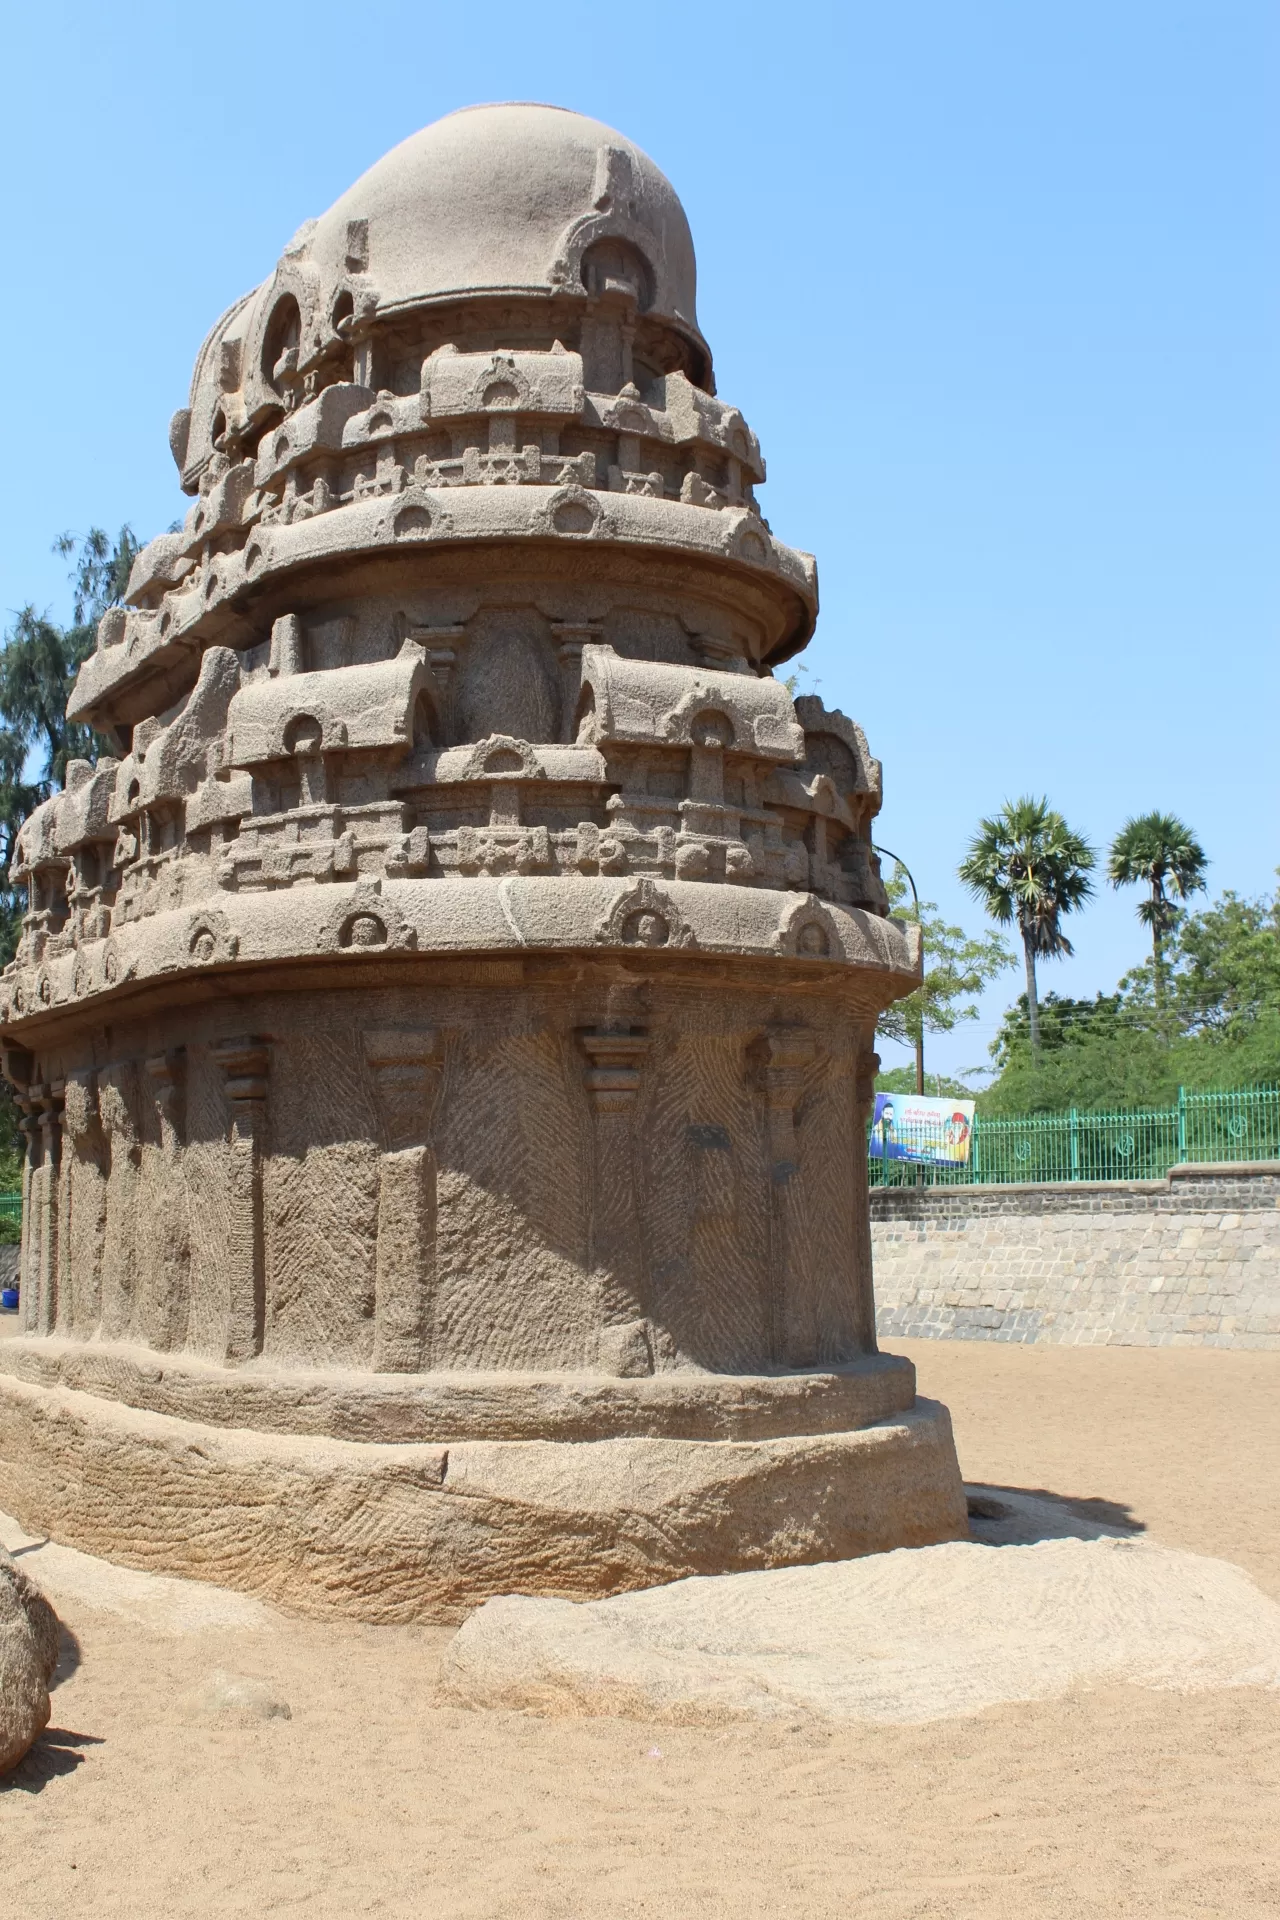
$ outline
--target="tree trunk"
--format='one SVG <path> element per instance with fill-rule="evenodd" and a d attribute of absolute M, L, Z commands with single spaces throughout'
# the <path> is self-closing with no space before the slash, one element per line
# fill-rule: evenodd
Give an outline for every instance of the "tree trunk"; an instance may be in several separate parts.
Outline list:
<path fill-rule="evenodd" d="M 1157 1010 L 1162 1010 L 1164 1003 L 1164 972 L 1162 942 L 1162 935 L 1158 926 L 1153 926 L 1153 957 L 1154 997 Z"/>
<path fill-rule="evenodd" d="M 1023 936 L 1031 1046 L 1033 1057 L 1038 1063 L 1040 1045 L 1040 1031 L 1034 948 L 1029 934 L 1024 932 Z"/>

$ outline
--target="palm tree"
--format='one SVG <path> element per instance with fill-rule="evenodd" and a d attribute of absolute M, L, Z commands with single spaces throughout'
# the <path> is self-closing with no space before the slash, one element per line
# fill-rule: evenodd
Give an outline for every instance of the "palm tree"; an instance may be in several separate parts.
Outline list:
<path fill-rule="evenodd" d="M 1035 959 L 1072 954 L 1072 947 L 1061 927 L 1062 917 L 1082 904 L 1093 892 L 1090 876 L 1097 854 L 1043 798 L 1025 797 L 1005 804 L 998 816 L 982 819 L 958 876 L 998 924 L 1017 923 L 1024 950 L 1032 1054 L 1039 1056 L 1040 1034 Z"/>
<path fill-rule="evenodd" d="M 1150 888 L 1149 897 L 1138 904 L 1138 918 L 1151 929 L 1155 996 L 1157 1007 L 1164 1001 L 1164 973 L 1163 942 L 1178 920 L 1178 901 L 1205 887 L 1206 854 L 1188 826 L 1174 815 L 1154 812 L 1129 819 L 1113 842 L 1108 859 L 1108 876 L 1113 887 L 1139 883 Z"/>

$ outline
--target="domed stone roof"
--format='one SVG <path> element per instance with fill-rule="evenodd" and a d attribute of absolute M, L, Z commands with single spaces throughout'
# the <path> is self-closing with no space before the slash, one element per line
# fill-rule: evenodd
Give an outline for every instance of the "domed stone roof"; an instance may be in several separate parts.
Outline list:
<path fill-rule="evenodd" d="M 195 363 L 189 405 L 172 421 L 171 446 L 186 490 L 191 493 L 227 426 L 255 422 L 273 409 L 282 389 L 271 373 L 282 353 L 292 353 L 298 381 L 376 322 L 383 329 L 412 314 L 504 299 L 545 305 L 553 332 L 576 330 L 573 310 L 613 296 L 629 301 L 648 338 L 666 337 L 665 366 L 683 365 L 706 392 L 715 393 L 710 351 L 697 326 L 695 254 L 686 216 L 671 183 L 636 145 L 599 121 L 550 105 L 510 104 L 464 108 L 413 135 L 376 162 L 321 218 L 303 223 L 267 279 L 227 310 L 205 341 Z"/>
<path fill-rule="evenodd" d="M 381 312 L 460 294 L 510 289 L 555 291 L 580 284 L 582 255 L 600 239 L 622 240 L 640 252 L 653 277 L 640 305 L 691 330 L 697 330 L 695 260 L 689 225 L 672 184 L 637 146 L 599 121 L 554 106 L 501 104 L 463 109 L 419 131 L 379 160 L 318 220 L 308 250 L 322 280 L 337 285 L 348 273 L 352 223 L 367 222 L 367 269 L 378 291 Z"/>

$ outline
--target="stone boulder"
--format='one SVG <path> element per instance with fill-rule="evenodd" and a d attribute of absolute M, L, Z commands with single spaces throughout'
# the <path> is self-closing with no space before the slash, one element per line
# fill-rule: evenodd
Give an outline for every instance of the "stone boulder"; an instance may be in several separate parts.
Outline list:
<path fill-rule="evenodd" d="M 1074 1687 L 1113 1683 L 1186 1692 L 1247 1685 L 1280 1688 L 1280 1607 L 1234 1565 L 1103 1530 L 1096 1538 L 1055 1537 L 1009 1546 L 958 1540 L 831 1563 L 695 1578 L 584 1604 L 554 1598 L 509 1596 L 490 1600 L 470 1616 L 449 1647 L 441 1671 L 440 1696 L 452 1705 L 564 1716 L 606 1715 L 710 1726 L 738 1721 L 915 1723 L 969 1716 L 996 1705 L 1054 1698 Z M 995 1539 L 1016 1539 L 1027 1512 L 1053 1502 L 1000 1499 Z"/>
<path fill-rule="evenodd" d="M 47 1725 L 50 1715 L 49 1690 L 59 1659 L 59 1624 L 52 1606 L 6 1551 L 0 1547 L 0 1775 L 20 1761 Z"/>

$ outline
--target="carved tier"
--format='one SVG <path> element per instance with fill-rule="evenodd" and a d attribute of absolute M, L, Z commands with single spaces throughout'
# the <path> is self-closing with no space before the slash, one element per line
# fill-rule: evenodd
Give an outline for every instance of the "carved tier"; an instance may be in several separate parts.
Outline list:
<path fill-rule="evenodd" d="M 754 497 L 765 466 L 742 414 L 718 399 L 695 312 L 693 249 L 678 199 L 650 161 L 608 128 L 550 108 L 492 108 L 452 117 L 399 147 L 290 244 L 271 278 L 223 317 L 203 349 L 171 442 L 192 506 L 183 529 L 149 544 L 81 671 L 69 708 L 111 743 L 24 823 L 12 870 L 29 891 L 18 954 L 0 982 L 0 1032 L 27 1142 L 20 1337 L 1 1350 L 0 1443 L 26 1516 L 91 1546 L 378 1618 L 448 1612 L 507 1586 L 586 1593 L 704 1569 L 822 1557 L 962 1531 L 964 1510 L 944 1411 L 916 1404 L 910 1367 L 875 1354 L 863 1144 L 877 1014 L 920 977 L 915 931 L 890 919 L 870 836 L 882 779 L 860 728 L 772 675 L 813 631 L 815 564 L 774 539 Z"/>

